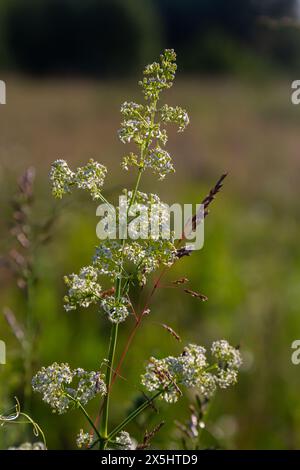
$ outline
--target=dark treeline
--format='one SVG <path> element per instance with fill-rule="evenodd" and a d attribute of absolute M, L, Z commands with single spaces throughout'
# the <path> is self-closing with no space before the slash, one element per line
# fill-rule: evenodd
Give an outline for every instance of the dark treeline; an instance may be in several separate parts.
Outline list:
<path fill-rule="evenodd" d="M 290 71 L 299 69 L 297 46 L 300 41 L 300 30 L 297 23 L 297 0 L 0 0 L 0 67 L 37 75 L 61 74 L 65 75 L 74 74 L 96 76 L 110 76 L 132 73 L 146 61 L 151 60 L 163 47 L 174 47 L 179 55 L 179 64 L 189 73 L 199 72 L 216 73 L 245 73 L 261 71 L 270 66 Z"/>

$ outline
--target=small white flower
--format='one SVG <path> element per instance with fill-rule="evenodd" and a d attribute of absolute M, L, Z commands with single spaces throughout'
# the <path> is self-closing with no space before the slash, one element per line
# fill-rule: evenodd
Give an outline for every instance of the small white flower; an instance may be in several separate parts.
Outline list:
<path fill-rule="evenodd" d="M 77 169 L 75 176 L 75 183 L 79 189 L 88 190 L 95 201 L 101 197 L 102 185 L 103 187 L 105 177 L 107 173 L 107 170 L 105 166 L 97 162 L 92 159 L 91 158 L 86 166 Z"/>
<path fill-rule="evenodd" d="M 98 200 L 101 196 L 101 191 L 107 171 L 106 167 L 90 158 L 88 165 L 78 168 L 75 172 L 71 170 L 65 160 L 57 160 L 51 165 L 50 176 L 50 180 L 52 184 L 52 192 L 55 197 L 61 199 L 65 194 L 70 193 L 72 188 L 75 186 L 80 189 L 88 190 L 90 193 L 93 199 Z"/>
<path fill-rule="evenodd" d="M 101 241 L 100 245 L 96 248 L 96 252 L 93 259 L 93 264 L 98 271 L 99 274 L 106 275 L 114 279 L 120 275 L 120 268 L 122 264 L 123 257 L 122 256 L 122 243 L 118 240 L 114 240 L 106 239 Z"/>
<path fill-rule="evenodd" d="M 167 49 L 160 57 L 160 63 L 155 62 L 151 64 L 147 65 L 144 71 L 144 76 L 143 80 L 139 82 L 143 89 L 144 94 L 146 99 L 153 100 L 157 99 L 160 93 L 163 89 L 167 89 L 171 87 L 174 79 L 177 66 L 175 61 L 176 59 L 176 55 L 173 49 Z"/>
<path fill-rule="evenodd" d="M 55 197 L 60 199 L 66 194 L 70 192 L 71 188 L 74 183 L 75 173 L 71 171 L 66 161 L 61 159 L 55 161 L 51 166 L 50 175 L 49 175 L 52 186 L 52 192 Z"/>
<path fill-rule="evenodd" d="M 128 310 L 129 302 L 124 296 L 119 299 L 113 296 L 107 296 L 101 301 L 101 305 L 103 309 L 107 315 L 109 320 L 113 323 L 120 323 L 124 321 L 129 314 L 129 308 Z"/>
<path fill-rule="evenodd" d="M 76 438 L 76 443 L 79 449 L 80 448 L 84 447 L 88 447 L 92 444 L 93 440 L 93 436 L 91 434 L 87 433 L 84 432 L 83 429 L 80 429 L 79 433 Z"/>
<path fill-rule="evenodd" d="M 167 123 L 174 123 L 178 125 L 178 132 L 183 132 L 186 127 L 189 123 L 189 118 L 187 112 L 183 109 L 177 106 L 176 107 L 172 107 L 167 105 L 165 105 L 160 109 L 162 120 Z"/>
<path fill-rule="evenodd" d="M 136 446 L 136 444 L 131 437 L 128 432 L 124 431 L 121 431 L 117 436 L 115 440 L 116 440 L 117 448 L 119 450 L 135 450 Z"/>
<path fill-rule="evenodd" d="M 181 386 L 198 389 L 201 395 L 207 397 L 211 397 L 216 390 L 217 386 L 224 388 L 234 385 L 237 381 L 238 370 L 241 364 L 240 353 L 226 342 L 222 341 L 213 343 L 212 350 L 218 359 L 222 358 L 222 366 L 220 363 L 209 366 L 206 356 L 206 350 L 201 346 L 190 344 L 184 348 L 183 353 L 178 357 L 169 356 L 163 359 L 159 359 L 151 358 L 146 367 L 146 372 L 141 379 L 144 386 L 151 392 L 161 390 L 163 399 L 168 402 L 176 402 L 181 394 Z"/>
<path fill-rule="evenodd" d="M 155 62 L 145 67 L 143 79 L 139 83 L 143 89 L 144 95 L 149 104 L 144 106 L 133 102 L 125 102 L 121 107 L 121 112 L 124 118 L 118 133 L 121 142 L 125 144 L 133 142 L 138 146 L 140 157 L 132 152 L 123 158 L 122 165 L 123 169 L 127 170 L 131 166 L 139 168 L 140 172 L 150 168 L 162 181 L 169 172 L 175 172 L 171 157 L 168 152 L 160 147 L 166 145 L 168 138 L 166 130 L 162 125 L 169 123 L 174 123 L 178 125 L 178 131 L 182 132 L 189 123 L 189 118 L 187 112 L 182 108 L 165 105 L 161 108 L 157 110 L 157 104 L 159 96 L 162 90 L 170 88 L 175 77 L 176 65 L 176 53 L 171 49 L 167 49 L 160 57 L 160 62 Z"/>
<path fill-rule="evenodd" d="M 121 114 L 125 117 L 135 118 L 141 115 L 144 111 L 144 106 L 136 103 L 134 102 L 124 102 L 121 107 Z"/>
<path fill-rule="evenodd" d="M 71 370 L 68 364 L 60 364 L 54 363 L 46 368 L 44 367 L 32 378 L 32 387 L 34 391 L 42 394 L 42 400 L 49 404 L 53 411 L 62 414 L 68 411 L 73 404 L 77 401 L 84 405 L 98 394 L 102 395 L 106 394 L 106 386 L 103 379 L 103 375 L 98 372 L 91 371 L 91 372 L 80 369 Z M 71 386 L 74 379 L 78 380 L 77 386 L 73 387 Z"/>
<path fill-rule="evenodd" d="M 233 347 L 225 340 L 220 340 L 212 343 L 211 352 L 214 357 L 220 361 L 227 363 L 229 367 L 237 369 L 241 367 L 242 363 L 241 356 L 239 350 Z"/>
<path fill-rule="evenodd" d="M 66 311 L 75 310 L 78 306 L 86 308 L 90 305 L 99 301 L 101 296 L 101 286 L 97 283 L 98 274 L 97 270 L 92 266 L 90 266 L 81 268 L 79 275 L 73 274 L 64 277 L 65 282 L 69 289 L 67 296 L 64 297 Z"/>
<path fill-rule="evenodd" d="M 154 173 L 158 175 L 160 180 L 163 180 L 167 174 L 171 172 L 175 172 L 174 166 L 173 166 L 171 157 L 168 152 L 164 150 L 158 146 L 150 151 L 149 154 L 144 163 L 145 168 L 150 168 Z"/>
<path fill-rule="evenodd" d="M 227 370 L 225 369 L 219 369 L 216 379 L 217 383 L 219 387 L 225 389 L 237 383 L 238 375 L 238 374 L 237 370 L 228 368 Z"/>

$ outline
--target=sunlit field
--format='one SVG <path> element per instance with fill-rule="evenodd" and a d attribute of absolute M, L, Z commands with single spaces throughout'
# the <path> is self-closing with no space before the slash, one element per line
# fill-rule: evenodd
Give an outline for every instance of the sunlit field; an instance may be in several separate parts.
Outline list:
<path fill-rule="evenodd" d="M 299 108 L 290 104 L 290 82 L 244 81 L 193 78 L 181 80 L 164 97 L 169 104 L 179 104 L 188 110 L 191 122 L 183 136 L 170 131 L 169 149 L 175 159 L 176 173 L 163 182 L 145 175 L 144 186 L 147 190 L 160 193 L 166 202 L 199 203 L 223 173 L 228 172 L 224 187 L 216 199 L 205 222 L 205 247 L 174 266 L 155 295 L 151 311 L 135 339 L 113 390 L 114 403 L 111 419 L 117 423 L 122 419 L 125 408 L 129 409 L 142 397 L 138 379 L 149 355 L 179 353 L 183 347 L 160 325 L 164 322 L 181 333 L 182 341 L 208 345 L 215 339 L 226 338 L 234 345 L 239 345 L 245 361 L 237 386 L 215 396 L 201 437 L 203 447 L 245 449 L 274 448 L 300 448 L 300 368 L 291 363 L 291 343 L 300 336 L 300 282 L 299 209 L 300 159 Z M 31 320 L 35 326 L 34 355 L 34 371 L 55 361 L 95 370 L 106 353 L 109 329 L 94 309 L 66 313 L 63 308 L 64 274 L 75 272 L 88 263 L 97 244 L 95 211 L 97 204 L 80 195 L 57 204 L 51 196 L 48 176 L 50 165 L 56 158 L 65 158 L 72 167 L 83 164 L 92 157 L 111 169 L 106 185 L 113 199 L 131 180 L 132 174 L 123 173 L 119 163 L 125 149 L 116 137 L 120 122 L 119 103 L 138 96 L 136 82 L 58 81 L 34 81 L 6 76 L 8 104 L 0 108 L 1 277 L 0 338 L 7 343 L 7 365 L 0 365 L 0 415 L 13 407 L 15 395 L 30 408 L 30 413 L 46 431 L 49 448 L 73 448 L 76 431 L 84 424 L 76 411 L 59 418 L 36 396 L 24 395 L 24 377 L 21 346 L 1 312 L 11 308 L 21 324 L 26 316 L 24 298 L 4 258 L 17 244 L 11 231 L 14 209 L 12 201 L 17 191 L 17 180 L 28 167 L 36 167 L 32 221 L 33 229 L 51 219 L 46 241 L 42 239 L 34 252 L 35 285 Z M 174 418 L 183 422 L 189 417 L 189 395 L 179 403 L 167 406 L 160 402 L 157 411 L 163 408 L 164 425 L 153 441 L 153 447 L 161 449 L 182 448 L 181 434 L 174 425 Z M 31 430 L 22 426 L 0 428 L 0 448 L 22 442 Z M 132 435 L 138 437 L 145 426 L 154 426 L 163 419 L 151 409 L 129 428 Z M 189 278 L 189 288 L 208 296 L 207 303 L 189 296 L 181 289 L 170 288 L 170 282 L 182 276 Z M 133 320 L 121 326 L 120 350 L 125 345 Z M 96 399 L 90 408 L 96 417 L 100 407 Z"/>

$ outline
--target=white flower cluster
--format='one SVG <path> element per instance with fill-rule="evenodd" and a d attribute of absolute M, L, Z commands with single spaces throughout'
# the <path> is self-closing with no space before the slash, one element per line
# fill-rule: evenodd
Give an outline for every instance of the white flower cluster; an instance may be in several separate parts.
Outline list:
<path fill-rule="evenodd" d="M 140 104 L 138 104 L 134 102 L 127 102 L 127 101 L 122 104 L 121 109 L 121 113 L 124 117 L 135 118 L 140 118 L 144 112 L 144 106 Z"/>
<path fill-rule="evenodd" d="M 65 282 L 69 289 L 68 294 L 64 297 L 65 307 L 66 311 L 75 310 L 78 306 L 86 308 L 90 305 L 99 301 L 101 294 L 101 287 L 97 281 L 98 277 L 98 273 L 96 269 L 92 266 L 90 266 L 81 268 L 79 275 L 73 274 L 64 277 Z"/>
<path fill-rule="evenodd" d="M 141 285 L 146 285 L 147 275 L 159 268 L 160 265 L 171 266 L 176 258 L 176 251 L 173 244 L 170 240 L 165 239 L 154 240 L 150 239 L 148 240 L 144 240 L 138 243 L 136 242 L 132 242 L 124 247 L 124 252 L 128 260 L 138 267 L 137 274 L 137 278 Z"/>
<path fill-rule="evenodd" d="M 164 105 L 161 109 L 160 111 L 162 120 L 167 123 L 174 123 L 178 125 L 178 132 L 183 132 L 189 123 L 189 118 L 187 112 L 182 108 L 178 106 L 174 107 L 166 105 Z"/>
<path fill-rule="evenodd" d="M 96 248 L 96 252 L 93 258 L 93 263 L 96 268 L 101 275 L 107 275 L 112 278 L 117 278 L 120 274 L 120 270 L 122 263 L 122 245 L 120 241 L 116 240 L 105 239 L 101 241 L 101 244 Z"/>
<path fill-rule="evenodd" d="M 147 212 L 147 225 L 148 229 L 147 236 L 154 240 L 158 239 L 163 233 L 165 228 L 169 230 L 170 224 L 170 215 L 169 206 L 162 202 L 157 194 L 149 193 L 148 194 L 137 190 L 135 197 L 135 204 L 139 205 L 143 209 Z M 124 190 L 124 193 L 129 201 L 132 197 L 132 191 L 128 191 Z M 149 229 L 152 228 L 151 225 L 157 229 L 153 231 Z M 132 215 L 130 211 L 129 210 L 129 215 Z"/>
<path fill-rule="evenodd" d="M 218 362 L 210 366 L 207 360 L 205 348 L 192 344 L 185 347 L 182 354 L 178 357 L 169 356 L 163 359 L 151 358 L 146 368 L 146 372 L 142 377 L 142 384 L 150 391 L 162 390 L 162 398 L 166 401 L 172 403 L 177 401 L 181 394 L 180 386 L 184 386 L 188 388 L 197 388 L 202 395 L 206 397 L 212 396 L 216 390 L 217 386 L 221 388 L 226 388 L 236 383 L 238 371 L 242 362 L 240 354 L 238 350 L 229 345 L 228 341 L 223 340 L 212 343 L 211 354 Z"/>
<path fill-rule="evenodd" d="M 169 173 L 175 171 L 171 162 L 171 158 L 167 151 L 161 149 L 160 145 L 166 146 L 167 140 L 167 134 L 165 129 L 161 129 L 160 123 L 153 123 L 150 117 L 145 114 L 139 119 L 125 119 L 121 124 L 121 128 L 119 131 L 119 137 L 122 143 L 129 143 L 132 141 L 139 146 L 141 150 L 141 154 L 140 158 L 132 152 L 124 157 L 121 164 L 123 169 L 128 170 L 130 166 L 136 167 L 144 171 L 146 169 L 150 169 L 162 179 Z M 149 146 L 153 141 L 154 143 L 152 147 Z M 143 150 L 146 146 L 148 150 Z"/>
<path fill-rule="evenodd" d="M 105 166 L 97 162 L 91 159 L 86 166 L 78 168 L 76 174 L 75 182 L 78 188 L 89 191 L 93 199 L 96 200 L 101 197 L 101 189 L 104 183 L 104 180 L 107 173 L 107 170 Z"/>
<path fill-rule="evenodd" d="M 74 173 L 69 167 L 65 160 L 60 159 L 55 161 L 51 166 L 50 175 L 50 180 L 52 184 L 52 192 L 55 197 L 61 199 L 65 194 L 70 193 L 73 187 L 80 189 L 88 190 L 94 200 L 101 198 L 101 191 L 107 171 L 106 167 L 92 159 L 90 159 L 86 166 L 79 167 Z"/>
<path fill-rule="evenodd" d="M 136 202 L 146 207 L 151 220 L 151 224 L 158 229 L 156 234 L 155 230 L 152 232 L 148 226 L 148 235 L 147 239 L 142 239 L 138 241 L 131 241 L 127 243 L 124 249 L 124 253 L 129 262 L 133 263 L 137 270 L 137 277 L 141 285 L 145 285 L 147 275 L 159 268 L 160 265 L 171 266 L 174 262 L 176 258 L 176 250 L 172 233 L 166 238 L 161 237 L 165 226 L 169 227 L 169 212 L 165 210 L 165 205 L 156 194 L 149 194 L 138 191 L 136 195 Z M 132 194 L 129 190 L 127 198 L 131 198 Z"/>
<path fill-rule="evenodd" d="M 79 449 L 80 448 L 85 447 L 85 448 L 89 447 L 92 443 L 93 441 L 93 437 L 91 434 L 87 433 L 84 432 L 83 429 L 80 429 L 79 433 L 76 438 L 76 443 Z"/>
<path fill-rule="evenodd" d="M 58 159 L 51 166 L 50 175 L 49 175 L 52 186 L 52 193 L 54 197 L 61 199 L 63 195 L 69 193 L 71 190 L 71 188 L 74 184 L 75 174 L 69 167 L 66 161 L 62 159 Z"/>
<path fill-rule="evenodd" d="M 162 179 L 169 173 L 175 171 L 173 166 L 171 157 L 167 151 L 160 147 L 166 145 L 168 138 L 166 130 L 162 125 L 169 123 L 176 123 L 179 127 L 179 132 L 183 131 L 190 121 L 186 112 L 183 108 L 164 105 L 161 109 L 157 109 L 157 103 L 160 92 L 164 89 L 171 87 L 175 76 L 176 66 L 176 53 L 172 50 L 166 50 L 160 57 L 160 63 L 155 62 L 147 66 L 144 71 L 144 77 L 140 84 L 142 85 L 145 97 L 150 103 L 144 106 L 133 102 L 125 102 L 121 107 L 121 113 L 124 117 L 119 132 L 119 138 L 123 144 L 133 142 L 139 147 L 140 153 L 140 158 L 132 152 L 124 157 L 122 163 L 123 169 L 127 170 L 131 166 L 137 167 L 141 170 L 150 169 Z M 160 119 L 158 122 L 154 122 L 157 111 Z"/>
<path fill-rule="evenodd" d="M 133 120 L 131 119 L 122 122 L 121 127 L 118 132 L 119 139 L 120 139 L 122 143 L 127 144 L 125 143 L 130 143 L 132 139 L 135 143 L 141 143 L 141 138 L 142 140 L 141 133 L 143 129 L 141 125 L 141 121 L 137 120 Z"/>
<path fill-rule="evenodd" d="M 129 301 L 124 296 L 119 299 L 114 296 L 106 296 L 101 300 L 101 305 L 103 309 L 107 315 L 109 320 L 113 323 L 120 323 L 124 321 L 130 313 L 128 308 L 129 306 Z"/>
<path fill-rule="evenodd" d="M 78 368 L 73 371 L 73 376 L 77 378 L 78 382 L 77 387 L 72 389 L 68 389 L 68 393 L 77 401 L 84 405 L 94 398 L 97 394 L 106 395 L 106 386 L 104 380 L 104 375 L 99 372 L 91 371 L 86 371 L 82 368 Z"/>
<path fill-rule="evenodd" d="M 157 174 L 160 180 L 163 180 L 168 173 L 175 172 L 175 168 L 174 168 L 170 154 L 159 146 L 158 146 L 150 150 L 148 155 L 145 160 L 144 163 L 145 168 L 151 168 L 154 173 Z"/>
<path fill-rule="evenodd" d="M 117 445 L 117 449 L 120 450 L 135 450 L 136 448 L 136 444 L 131 437 L 128 432 L 124 431 L 121 431 L 117 436 L 115 440 Z"/>
<path fill-rule="evenodd" d="M 146 107 L 143 113 L 145 114 L 139 116 L 139 118 L 131 119 L 126 119 L 122 121 L 120 130 L 118 131 L 118 135 L 122 143 L 126 144 L 127 143 L 133 142 L 139 146 L 143 146 L 146 141 L 150 142 L 155 139 L 163 145 L 167 144 L 167 135 L 166 130 L 161 128 L 159 123 L 154 123 L 151 119 L 149 114 L 149 107 Z M 143 159 L 141 159 L 136 166 L 143 167 Z M 131 105 L 142 106 L 135 103 L 131 103 Z M 122 110 L 126 102 L 122 105 L 121 110 Z"/>
<path fill-rule="evenodd" d="M 71 370 L 68 364 L 63 363 L 61 364 L 54 363 L 48 367 L 44 367 L 32 378 L 32 387 L 34 391 L 42 394 L 42 400 L 49 404 L 53 411 L 62 414 L 68 411 L 71 406 L 77 402 L 84 405 L 98 394 L 106 395 L 106 387 L 103 379 L 103 375 L 98 372 L 89 371 L 79 368 Z M 73 381 L 76 381 L 78 385 L 71 387 Z"/>
<path fill-rule="evenodd" d="M 242 362 L 240 353 L 238 349 L 234 348 L 225 340 L 219 340 L 212 343 L 211 352 L 214 357 L 221 363 L 227 364 L 231 368 L 238 369 L 242 366 Z"/>
<path fill-rule="evenodd" d="M 121 261 L 132 263 L 135 267 L 138 280 L 143 286 L 146 282 L 146 279 L 149 274 L 158 268 L 162 264 L 166 266 L 171 266 L 176 258 L 176 250 L 172 241 L 165 239 L 161 239 L 155 240 L 150 238 L 149 240 L 142 240 L 136 241 L 128 240 L 126 244 L 123 248 L 121 242 L 105 240 L 97 247 L 95 255 L 93 259 L 94 266 L 99 270 L 99 274 L 107 275 L 115 279 L 125 273 L 120 270 Z"/>
<path fill-rule="evenodd" d="M 151 221 L 157 228 L 158 234 L 150 232 L 148 216 L 145 221 L 145 229 L 148 238 L 136 240 L 132 239 L 134 234 L 131 223 L 131 238 L 127 240 L 124 246 L 120 240 L 112 240 L 108 239 L 102 240 L 100 245 L 96 248 L 96 252 L 93 261 L 93 265 L 97 270 L 99 275 L 107 275 L 114 279 L 125 273 L 121 269 L 122 264 L 132 263 L 136 269 L 137 277 L 141 284 L 145 284 L 146 280 L 146 276 L 158 268 L 162 264 L 170 267 L 176 259 L 176 249 L 174 245 L 174 241 L 171 233 L 169 238 L 162 238 L 163 228 L 164 224 L 169 228 L 168 219 L 168 213 L 164 209 L 164 205 L 156 194 L 148 194 L 138 191 L 136 192 L 135 203 L 146 208 L 149 215 L 151 215 Z M 133 193 L 125 190 L 124 193 L 129 201 L 131 200 Z M 143 229 L 138 222 L 139 231 L 142 232 Z"/>
<path fill-rule="evenodd" d="M 160 63 L 155 62 L 149 65 L 147 65 L 144 71 L 144 75 L 143 80 L 139 82 L 143 89 L 144 94 L 146 99 L 153 101 L 158 99 L 159 94 L 163 89 L 167 89 L 171 87 L 173 83 L 175 77 L 175 73 L 177 68 L 176 61 L 176 55 L 173 49 L 166 49 L 160 56 Z"/>
<path fill-rule="evenodd" d="M 32 443 L 28 442 L 24 442 L 17 447 L 9 447 L 8 450 L 15 450 L 19 451 L 19 450 L 23 451 L 24 450 L 35 451 L 48 450 L 43 442 L 36 442 Z"/>
<path fill-rule="evenodd" d="M 150 209 L 152 204 L 160 204 L 161 202 L 159 196 L 153 193 L 146 193 L 141 191 L 137 191 L 135 195 L 135 203 L 145 205 L 147 205 Z M 133 192 L 125 189 L 123 191 L 124 195 L 126 195 L 128 200 L 130 201 L 133 195 Z"/>
<path fill-rule="evenodd" d="M 218 384 L 220 388 L 226 388 L 232 384 L 237 383 L 238 369 L 242 366 L 242 361 L 240 353 L 238 349 L 234 348 L 225 340 L 220 340 L 213 343 L 211 349 L 212 355 L 217 359 L 218 363 L 218 369 L 217 378 Z"/>
<path fill-rule="evenodd" d="M 121 163 L 121 167 L 125 170 L 128 171 L 130 166 L 140 168 L 141 166 L 138 156 L 132 152 L 131 151 L 128 155 L 124 156 Z"/>

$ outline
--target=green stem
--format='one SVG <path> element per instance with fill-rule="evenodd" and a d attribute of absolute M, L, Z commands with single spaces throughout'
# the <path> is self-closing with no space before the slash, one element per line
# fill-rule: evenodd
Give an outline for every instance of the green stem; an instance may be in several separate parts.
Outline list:
<path fill-rule="evenodd" d="M 100 449 L 104 449 L 106 444 L 109 442 L 111 442 L 114 437 L 121 431 L 134 419 L 141 413 L 149 406 L 150 406 L 153 401 L 165 391 L 163 390 L 159 390 L 151 399 L 147 400 L 135 410 L 125 419 L 107 436 L 106 440 L 101 442 L 101 438 L 94 442 L 91 448 L 95 446 L 99 441 L 100 443 Z"/>
<path fill-rule="evenodd" d="M 100 434 L 102 439 L 100 442 L 100 449 L 105 449 L 105 441 L 108 436 L 108 420 L 109 410 L 110 388 L 112 375 L 112 371 L 117 341 L 118 329 L 118 323 L 112 325 L 111 334 L 109 347 L 108 358 L 108 362 L 106 374 L 106 381 L 105 379 L 107 389 L 107 393 L 104 399 L 103 408 L 103 413 L 100 426 Z M 120 282 L 117 283 L 120 284 Z"/>
<path fill-rule="evenodd" d="M 43 431 L 39 425 L 35 422 L 33 420 L 30 416 L 25 413 L 21 412 L 20 411 L 20 416 L 23 416 L 28 420 L 23 422 L 25 424 L 31 423 L 30 424 L 32 425 L 34 432 L 34 434 L 37 438 L 37 436 L 41 435 L 43 442 L 46 448 L 47 448 L 47 445 L 45 435 Z M 20 421 L 17 422 L 21 423 L 23 423 L 21 421 Z"/>
<path fill-rule="evenodd" d="M 100 200 L 102 200 L 102 202 L 103 202 L 111 208 L 114 208 L 112 204 L 101 194 L 99 196 Z"/>
<path fill-rule="evenodd" d="M 136 196 L 140 182 L 142 173 L 142 169 L 140 168 L 139 170 L 137 179 L 135 187 L 129 204 L 128 211 L 129 213 L 129 210 L 134 203 L 135 201 Z"/>
<path fill-rule="evenodd" d="M 103 413 L 100 425 L 100 434 L 102 439 L 100 442 L 100 449 L 104 449 L 108 435 L 108 423 L 109 411 L 110 391 L 114 360 L 116 348 L 118 332 L 118 324 L 114 324 L 112 327 L 109 347 L 108 358 L 107 370 L 106 375 L 106 380 L 107 394 L 105 397 L 103 405 Z M 136 197 L 142 173 L 142 169 L 140 169 L 138 175 L 134 190 L 129 204 L 128 211 L 134 202 Z M 120 277 L 116 282 L 116 298 L 119 300 L 121 296 L 121 292 L 122 285 Z M 124 238 L 122 248 L 123 250 L 126 242 Z"/>
<path fill-rule="evenodd" d="M 165 391 L 163 390 L 159 390 L 151 399 L 147 400 L 135 410 L 126 418 L 109 434 L 108 439 L 109 440 L 113 439 L 117 434 L 121 431 L 134 419 L 141 413 L 159 396 Z"/>
<path fill-rule="evenodd" d="M 82 404 L 71 395 L 67 393 L 66 392 L 66 396 L 76 404 L 76 405 L 81 411 L 84 415 L 87 420 L 92 427 L 97 436 L 99 441 L 102 441 L 101 435 L 99 433 L 96 427 L 93 422 L 92 418 L 91 418 Z"/>
<path fill-rule="evenodd" d="M 100 444 L 100 449 L 105 449 L 108 437 L 108 424 L 109 410 L 110 392 L 114 360 L 116 348 L 118 331 L 118 324 L 114 324 L 112 327 L 111 332 L 108 356 L 108 360 L 106 376 L 106 381 L 107 393 L 104 399 L 103 408 L 103 413 L 100 425 L 100 433 L 101 437 Z M 122 244 L 122 260 L 120 270 L 120 276 L 116 282 L 116 299 L 120 300 L 122 293 L 122 282 L 121 273 L 123 265 L 123 253 L 126 241 L 124 237 Z M 139 186 L 143 170 L 143 168 L 139 168 L 137 179 L 127 210 L 127 217 L 131 207 L 135 201 Z M 155 100 L 154 108 L 152 113 L 151 122 L 153 125 L 156 109 L 156 102 Z M 150 141 L 148 139 L 146 146 L 142 150 L 142 157 L 146 151 L 147 152 Z"/>
<path fill-rule="evenodd" d="M 85 409 L 81 404 L 82 403 L 78 403 L 78 406 L 79 408 L 82 412 L 86 418 L 90 425 L 91 425 L 97 436 L 100 441 L 100 443 L 102 439 L 100 434 L 99 433 L 92 420 L 88 413 L 87 413 Z"/>

